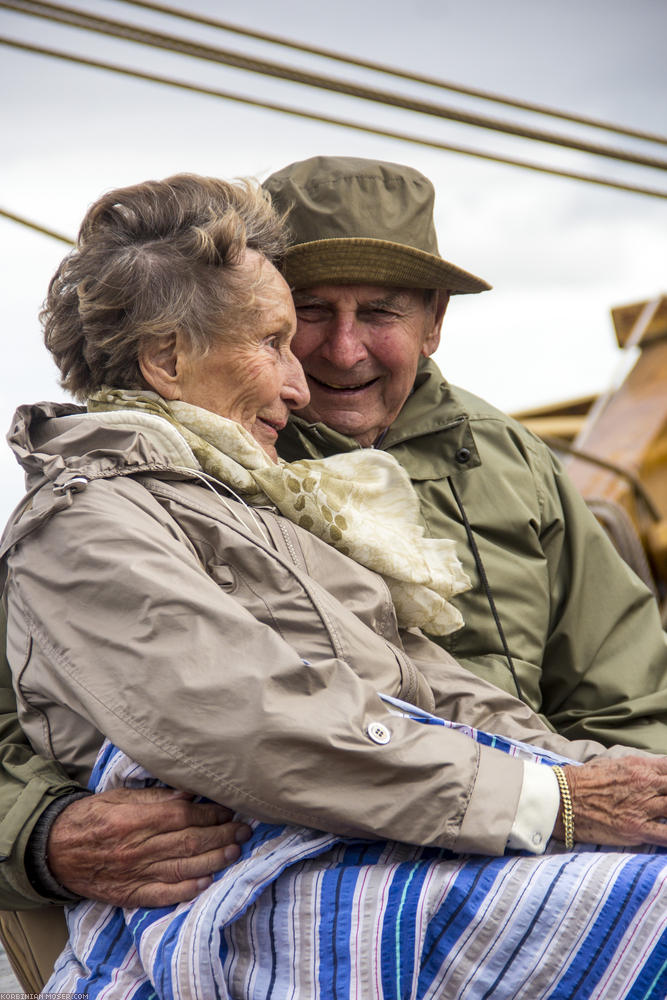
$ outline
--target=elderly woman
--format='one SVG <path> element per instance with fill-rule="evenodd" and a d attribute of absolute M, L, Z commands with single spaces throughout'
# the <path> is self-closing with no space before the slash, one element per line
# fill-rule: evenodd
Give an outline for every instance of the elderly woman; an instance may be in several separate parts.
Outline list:
<path fill-rule="evenodd" d="M 281 226 L 256 186 L 180 175 L 106 194 L 86 214 L 76 247 L 53 278 L 43 316 L 47 344 L 60 369 L 63 384 L 87 406 L 40 404 L 20 408 L 9 438 L 28 478 L 29 500 L 7 531 L 8 648 L 23 725 L 35 748 L 99 790 L 157 780 L 232 806 L 255 827 L 242 859 L 193 902 L 172 909 L 123 911 L 100 903 L 81 903 L 69 912 L 71 941 L 46 989 L 98 996 L 504 996 L 665 996 L 666 859 L 661 855 L 571 851 L 573 834 L 600 845 L 667 844 L 667 761 L 553 735 L 525 705 L 469 674 L 417 630 L 445 633 L 463 625 L 450 599 L 468 585 L 450 543 L 424 538 L 409 481 L 389 456 L 371 451 L 287 465 L 276 461 L 275 441 L 290 412 L 308 402 L 303 375 L 289 348 L 296 324 L 289 289 L 275 267 L 282 248 Z M 553 831 L 567 842 L 542 857 L 503 856 L 507 846 L 541 853 Z"/>

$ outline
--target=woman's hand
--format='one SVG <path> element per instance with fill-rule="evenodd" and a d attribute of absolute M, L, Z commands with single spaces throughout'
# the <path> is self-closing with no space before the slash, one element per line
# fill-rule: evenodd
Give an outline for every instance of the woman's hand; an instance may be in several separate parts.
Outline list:
<path fill-rule="evenodd" d="M 667 800 L 667 757 L 650 758 L 629 756 L 615 759 L 600 759 L 578 766 L 564 766 L 564 770 L 573 801 L 575 841 L 603 845 L 634 846 L 644 844 L 667 846 Z M 560 809 L 554 830 L 554 836 L 563 841 L 564 833 Z"/>
<path fill-rule="evenodd" d="M 65 808 L 55 820 L 49 834 L 47 849 L 49 869 L 62 886 L 84 897 L 123 906 L 166 906 L 191 899 L 211 883 L 211 875 L 237 860 L 240 854 L 239 844 L 248 839 L 251 830 L 245 825 L 231 822 L 232 811 L 212 803 L 193 803 L 189 794 L 163 788 L 117 789 L 79 799 Z"/>

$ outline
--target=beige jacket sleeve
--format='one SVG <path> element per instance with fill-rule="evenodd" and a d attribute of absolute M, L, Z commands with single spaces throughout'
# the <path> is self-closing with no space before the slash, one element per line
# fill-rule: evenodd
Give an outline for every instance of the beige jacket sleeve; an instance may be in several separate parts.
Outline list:
<path fill-rule="evenodd" d="M 610 748 L 591 739 L 571 740 L 554 731 L 550 724 L 527 705 L 497 686 L 470 672 L 451 658 L 443 671 L 442 650 L 415 629 L 402 632 L 403 647 L 427 683 L 434 697 L 434 714 L 446 718 L 464 722 L 479 729 L 534 745 L 575 762 L 585 762 L 595 757 L 612 758 L 631 755 L 643 757 L 656 756 L 648 751 L 616 744 Z"/>
<path fill-rule="evenodd" d="M 280 623 L 259 622 L 204 567 L 191 540 L 145 489 L 129 480 L 95 481 L 65 509 L 18 545 L 10 557 L 8 650 L 21 710 L 28 719 L 30 736 L 38 752 L 58 758 L 78 777 L 77 760 L 90 767 L 102 733 L 163 781 L 210 797 L 260 819 L 303 824 L 343 834 L 388 838 L 493 854 L 502 854 L 513 821 L 522 780 L 522 762 L 478 745 L 459 733 L 390 716 L 377 692 L 397 693 L 396 678 L 400 673 L 396 651 L 383 640 L 383 658 L 375 651 L 376 675 L 364 678 L 351 666 L 366 656 L 358 631 L 343 632 L 347 616 L 332 598 L 326 607 L 318 605 L 316 589 L 306 595 L 313 611 L 291 643 L 284 638 Z M 282 598 L 267 569 L 266 586 L 273 596 L 266 618 L 279 613 Z M 338 656 L 322 647 L 322 634 L 340 633 Z M 386 726 L 390 739 L 382 744 L 369 735 L 373 722 Z M 357 622 L 365 630 L 369 657 L 379 638 Z"/>

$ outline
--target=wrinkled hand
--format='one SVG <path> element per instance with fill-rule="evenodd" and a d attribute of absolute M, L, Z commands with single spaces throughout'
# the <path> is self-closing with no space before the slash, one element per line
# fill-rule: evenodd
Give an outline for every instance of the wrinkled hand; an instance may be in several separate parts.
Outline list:
<path fill-rule="evenodd" d="M 623 758 L 595 760 L 580 766 L 568 766 L 564 767 L 573 802 L 575 839 L 581 842 L 604 845 L 633 846 L 644 844 L 667 846 L 667 823 L 659 821 L 667 816 L 667 757 L 648 758 L 628 756 Z M 560 809 L 553 835 L 564 840 Z"/>
<path fill-rule="evenodd" d="M 163 788 L 116 789 L 77 800 L 63 810 L 50 829 L 47 847 L 48 866 L 55 878 L 69 890 L 84 897 L 124 906 L 165 906 L 191 899 L 211 883 L 211 875 L 239 858 L 240 844 L 249 838 L 250 830 L 245 824 L 230 823 L 231 811 L 219 805 L 193 803 L 189 794 Z"/>

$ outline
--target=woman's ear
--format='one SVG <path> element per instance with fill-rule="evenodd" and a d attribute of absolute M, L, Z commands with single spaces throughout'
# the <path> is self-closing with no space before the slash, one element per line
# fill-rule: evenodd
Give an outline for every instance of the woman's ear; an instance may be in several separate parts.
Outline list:
<path fill-rule="evenodd" d="M 167 337 L 158 339 L 152 339 L 139 355 L 139 366 L 144 379 L 151 388 L 165 399 L 175 400 L 180 399 L 180 382 L 176 336 L 172 334 Z"/>

